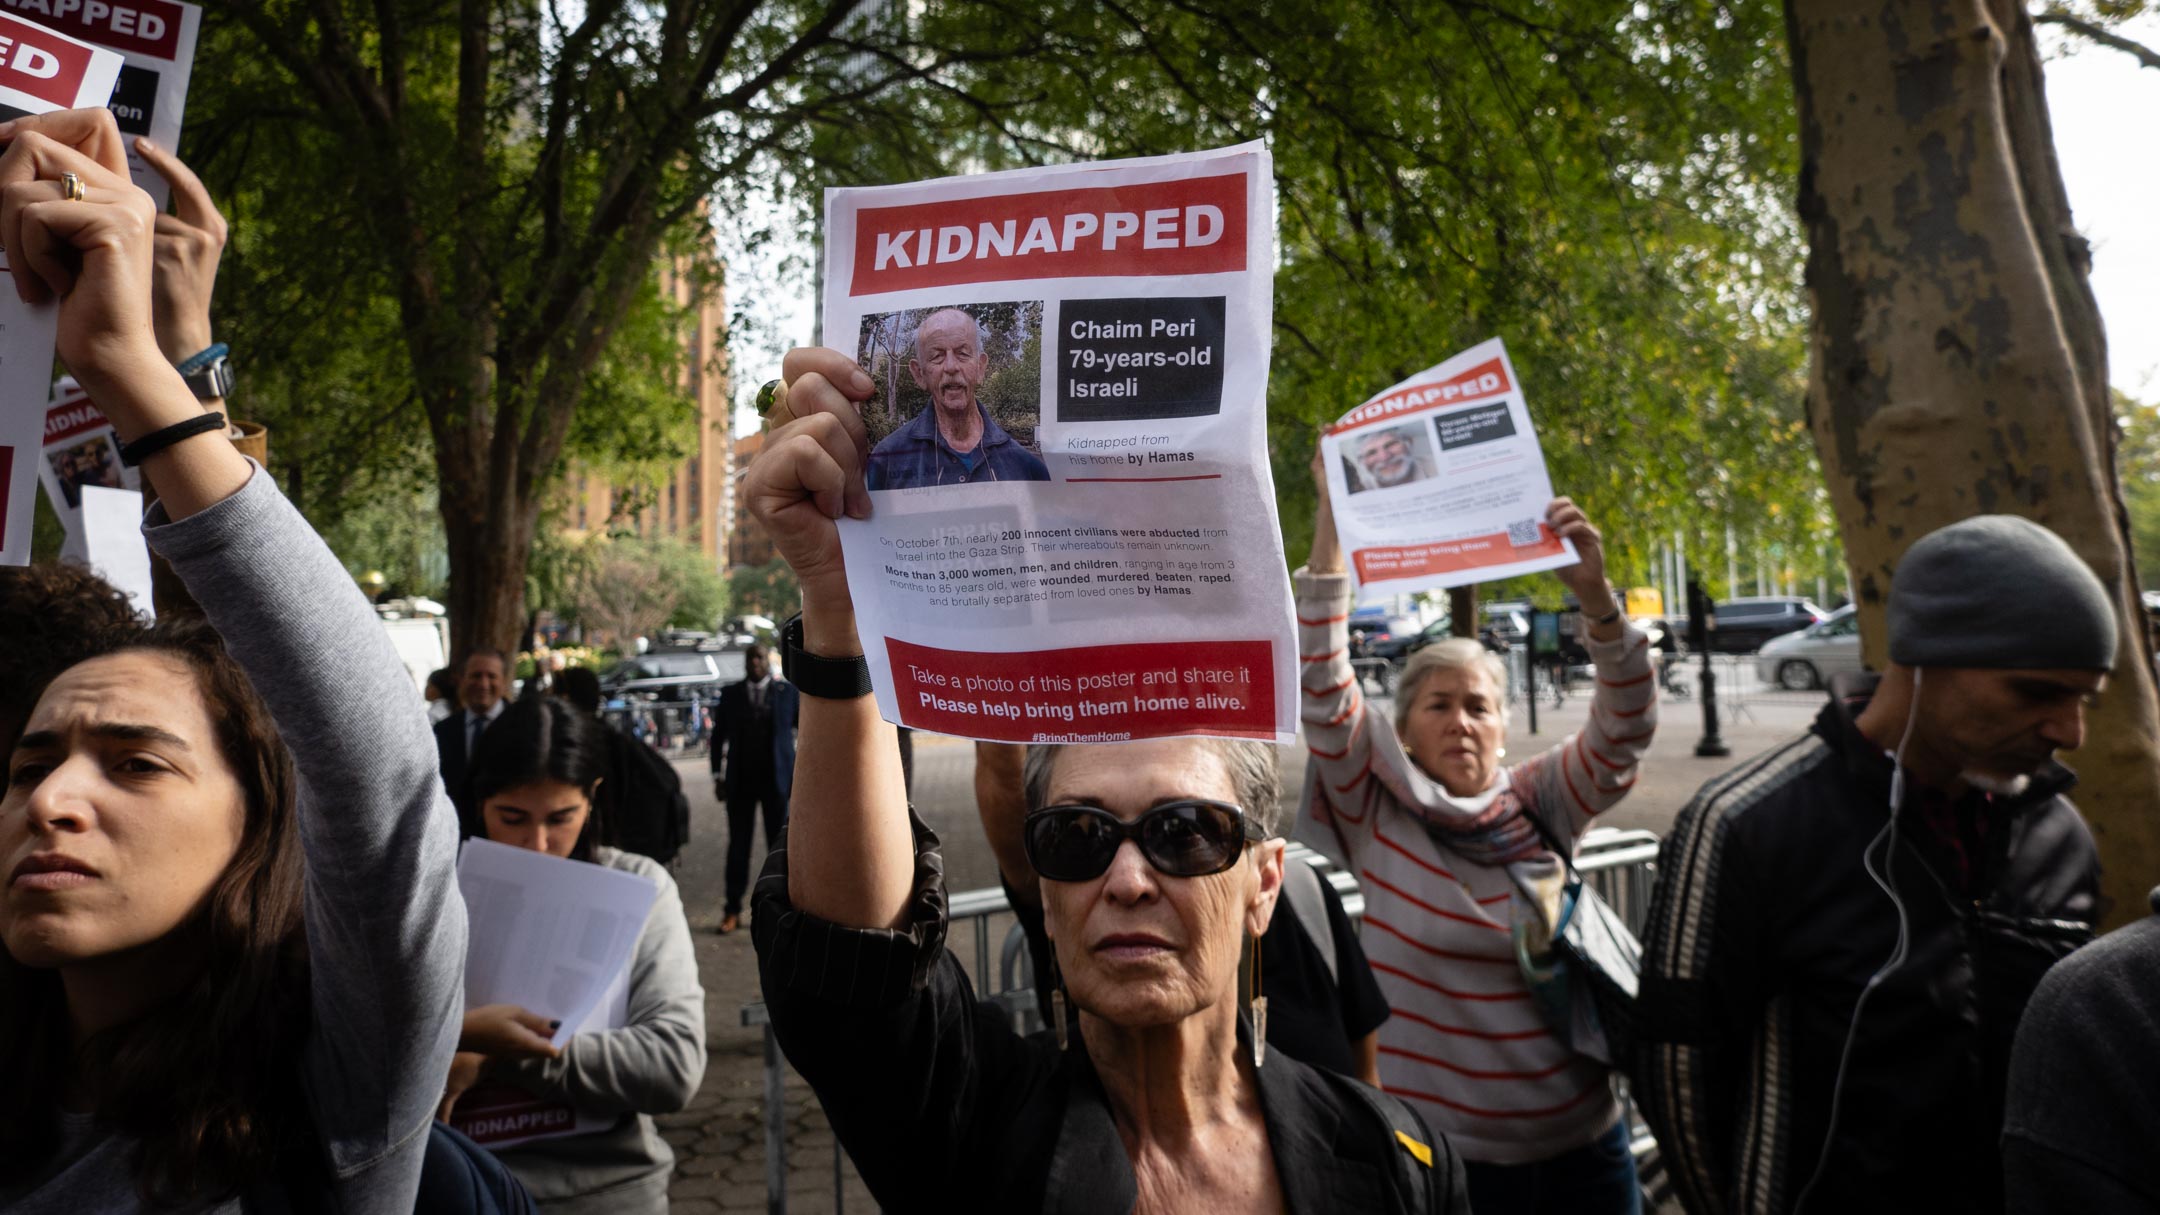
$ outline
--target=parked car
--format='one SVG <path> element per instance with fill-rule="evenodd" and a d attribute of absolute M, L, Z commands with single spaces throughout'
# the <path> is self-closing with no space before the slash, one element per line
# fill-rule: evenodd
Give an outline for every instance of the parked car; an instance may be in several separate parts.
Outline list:
<path fill-rule="evenodd" d="M 1385 627 L 1369 635 L 1366 646 L 1367 656 L 1399 663 L 1418 650 L 1436 641 L 1445 639 L 1452 634 L 1451 621 L 1445 616 L 1421 626 L 1414 618 L 1403 617 L 1390 620 Z"/>
<path fill-rule="evenodd" d="M 1805 629 L 1771 639 L 1758 652 L 1755 665 L 1760 678 L 1789 690 L 1800 691 L 1825 687 L 1832 676 L 1863 670 L 1856 610 L 1848 605 Z"/>
<path fill-rule="evenodd" d="M 602 692 L 609 698 L 647 696 L 666 701 L 682 701 L 715 695 L 723 684 L 741 680 L 746 676 L 746 656 L 738 651 L 719 652 L 701 651 L 670 652 L 656 651 L 623 660 L 601 677 Z"/>
<path fill-rule="evenodd" d="M 1734 654 L 1752 653 L 1773 638 L 1805 629 L 1824 620 L 1828 613 L 1804 598 L 1783 596 L 1737 598 L 1715 604 L 1715 629 L 1710 634 L 1710 647 L 1714 652 Z"/>

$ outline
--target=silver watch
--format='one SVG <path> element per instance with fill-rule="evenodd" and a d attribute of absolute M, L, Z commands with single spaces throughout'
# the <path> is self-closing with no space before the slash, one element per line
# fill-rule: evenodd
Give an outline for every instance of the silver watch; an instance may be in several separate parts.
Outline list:
<path fill-rule="evenodd" d="M 212 400 L 229 396 L 235 385 L 234 373 L 228 355 L 220 354 L 201 366 L 182 374 L 190 389 L 199 399 Z"/>

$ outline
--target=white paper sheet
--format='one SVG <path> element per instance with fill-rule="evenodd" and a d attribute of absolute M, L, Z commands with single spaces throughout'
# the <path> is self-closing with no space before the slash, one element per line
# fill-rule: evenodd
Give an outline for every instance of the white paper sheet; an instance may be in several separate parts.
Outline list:
<path fill-rule="evenodd" d="M 510 1003 L 563 1023 L 551 1041 L 560 1048 L 578 1034 L 621 1028 L 627 1021 L 629 971 L 637 942 L 659 890 L 654 883 L 635 874 L 478 839 L 465 841 L 459 860 L 459 883 L 467 906 L 469 933 L 465 978 L 465 1007 Z M 490 1149 L 604 1129 L 617 1120 L 584 1114 L 567 1100 L 536 1095 L 508 1082 L 475 1085 L 453 1107 L 451 1125 Z"/>
<path fill-rule="evenodd" d="M 1490 581 L 1574 564 L 1578 559 L 1572 542 L 1559 538 L 1543 521 L 1553 488 L 1520 385 L 1501 341 L 1493 338 L 1395 385 L 1344 415 L 1323 435 L 1322 452 L 1339 540 L 1364 603 L 1410 592 Z"/>
<path fill-rule="evenodd" d="M 658 891 L 654 883 L 637 875 L 591 863 L 563 859 L 526 849 L 475 839 L 465 842 L 459 860 L 459 884 L 467 905 L 470 933 L 464 986 L 467 1007 L 508 1002 L 563 1023 L 553 1042 L 564 1045 L 600 1002 L 608 987 L 626 971 Z"/>
<path fill-rule="evenodd" d="M 463 1094 L 453 1108 L 449 1125 L 489 1149 L 505 1148 L 536 1140 L 597 1132 L 615 1125 L 618 1117 L 583 1113 L 566 1099 L 539 1095 L 510 1082 L 482 1082 Z M 571 1036 L 620 1028 L 627 1023 L 629 970 L 625 966 L 584 1021 L 571 1030 Z"/>
<path fill-rule="evenodd" d="M 52 304 L 35 307 L 22 303 L 13 290 L 0 285 L 0 564 L 23 565 L 30 561 L 32 518 L 52 370 L 57 312 Z M 120 56 L 0 11 L 0 119 L 107 103 L 123 65 Z M 0 272 L 6 268 L 4 255 L 0 255 Z"/>
<path fill-rule="evenodd" d="M 137 610 L 154 619 L 150 555 L 141 529 L 145 507 L 140 491 L 92 485 L 81 488 L 80 524 L 85 560 L 104 580 L 130 596 Z"/>
<path fill-rule="evenodd" d="M 879 393 L 862 411 L 872 442 L 873 518 L 840 522 L 854 604 L 881 714 L 901 724 L 964 737 L 1021 742 L 1098 741 L 1199 734 L 1294 740 L 1298 697 L 1291 599 L 1276 516 L 1265 429 L 1274 237 L 1271 158 L 1260 144 L 1213 152 L 1000 173 L 827 194 L 824 334 L 878 379 Z"/>

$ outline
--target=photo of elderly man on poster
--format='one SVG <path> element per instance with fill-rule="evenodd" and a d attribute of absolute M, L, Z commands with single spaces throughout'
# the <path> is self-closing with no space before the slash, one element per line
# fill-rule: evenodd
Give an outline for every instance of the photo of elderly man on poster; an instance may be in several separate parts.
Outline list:
<path fill-rule="evenodd" d="M 1429 441 L 1419 425 L 1409 424 L 1370 431 L 1345 448 L 1352 453 L 1345 461 L 1348 492 L 1352 494 L 1413 483 L 1433 477 L 1437 471 Z"/>
<path fill-rule="evenodd" d="M 872 425 L 874 445 L 866 465 L 866 483 L 870 491 L 993 481 L 1049 481 L 1045 462 L 1006 426 L 1024 423 L 1029 441 L 1039 413 L 1041 303 L 986 306 L 983 310 L 1014 313 L 1015 327 L 1025 330 L 1015 355 L 994 371 L 985 325 L 972 311 L 951 307 L 865 318 L 862 364 L 880 378 L 888 414 L 902 413 L 910 399 L 928 399 L 915 415 L 880 438 Z M 990 400 L 1018 395 L 1025 399 L 1008 403 L 994 417 Z M 1005 379 L 1013 391 L 992 393 L 985 383 Z M 872 424 L 876 411 L 873 406 L 864 420 Z"/>

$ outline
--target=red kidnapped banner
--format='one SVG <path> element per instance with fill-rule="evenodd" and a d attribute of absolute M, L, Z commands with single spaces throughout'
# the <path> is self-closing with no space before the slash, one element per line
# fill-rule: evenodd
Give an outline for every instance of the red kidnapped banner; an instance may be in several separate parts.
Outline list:
<path fill-rule="evenodd" d="M 962 283 L 1079 277 L 1209 274 L 1247 269 L 1247 175 L 1231 174 L 1102 188 L 1001 195 L 859 210 L 850 294 L 856 296 Z"/>
<path fill-rule="evenodd" d="M 1275 735 L 1273 648 L 1267 641 L 1144 643 L 1016 653 L 955 652 L 886 638 L 901 722 L 910 727 L 976 738 L 1016 742 L 1108 741 L 1170 736 L 1202 729 L 1226 735 L 1272 739 Z"/>
<path fill-rule="evenodd" d="M 509 1084 L 477 1087 L 463 1095 L 453 1109 L 449 1124 L 483 1146 L 519 1141 L 541 1135 L 552 1136 L 573 1133 L 577 1122 L 576 1111 L 567 1102 L 537 1097 Z"/>
<path fill-rule="evenodd" d="M 1461 404 L 1502 394 L 1513 388 L 1506 369 L 1501 359 L 1495 358 L 1448 380 L 1413 385 L 1370 401 L 1347 414 L 1329 429 L 1330 434 L 1340 434 L 1400 414 L 1436 405 Z"/>
<path fill-rule="evenodd" d="M 98 408 L 85 397 L 79 396 L 50 408 L 46 416 L 44 439 L 47 446 L 100 429 L 108 423 Z"/>
<path fill-rule="evenodd" d="M 116 3 L 105 0 L 0 0 L 6 10 L 33 22 L 110 49 L 168 60 L 176 58 L 183 13 L 181 6 L 161 0 L 126 0 Z"/>
<path fill-rule="evenodd" d="M 1359 549 L 1354 554 L 1360 582 L 1406 579 L 1504 565 L 1558 555 L 1563 551 L 1562 542 L 1549 526 L 1539 523 L 1540 540 L 1526 547 L 1514 547 L 1506 533 L 1415 545 Z"/>
<path fill-rule="evenodd" d="M 0 86 L 43 100 L 59 108 L 74 107 L 82 82 L 94 59 L 93 49 L 54 35 L 37 25 L 0 13 Z"/>

